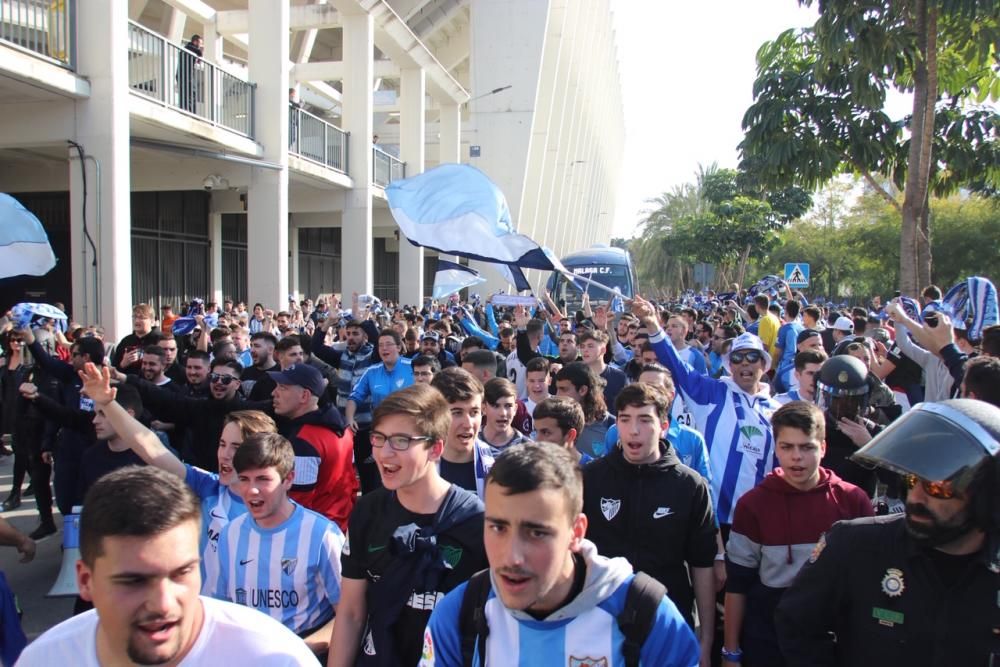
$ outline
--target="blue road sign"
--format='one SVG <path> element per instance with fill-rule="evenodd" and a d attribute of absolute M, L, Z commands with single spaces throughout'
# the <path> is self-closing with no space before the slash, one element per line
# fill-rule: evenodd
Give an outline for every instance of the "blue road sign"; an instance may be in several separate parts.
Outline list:
<path fill-rule="evenodd" d="M 802 289 L 809 287 L 810 273 L 810 265 L 807 263 L 786 263 L 784 269 L 784 278 L 789 287 Z"/>

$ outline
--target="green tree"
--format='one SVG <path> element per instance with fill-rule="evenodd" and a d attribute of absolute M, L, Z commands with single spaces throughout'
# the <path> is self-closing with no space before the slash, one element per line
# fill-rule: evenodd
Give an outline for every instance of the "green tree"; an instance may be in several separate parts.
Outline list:
<path fill-rule="evenodd" d="M 981 191 L 995 191 L 1000 180 L 1000 116 L 993 109 L 974 106 L 1000 97 L 1000 82 L 996 60 L 1000 23 L 1000 4 L 993 0 L 825 0 L 819 4 L 820 18 L 811 29 L 786 31 L 757 51 L 758 75 L 754 85 L 754 102 L 745 114 L 742 169 L 772 187 L 796 184 L 813 190 L 841 172 L 857 172 L 901 217 L 899 274 L 903 291 L 912 294 L 931 277 L 929 207 L 930 193 L 947 194 L 964 184 Z M 907 118 L 892 120 L 883 110 L 889 88 L 913 93 L 913 111 Z M 901 202 L 882 182 L 892 181 L 903 192 Z"/>
<path fill-rule="evenodd" d="M 879 194 L 868 192 L 859 197 L 851 206 L 839 208 L 832 222 L 817 212 L 780 230 L 775 248 L 764 258 L 753 264 L 758 273 L 774 273 L 787 262 L 806 262 L 810 264 L 812 283 L 808 292 L 813 295 L 840 298 L 847 296 L 890 295 L 899 283 L 899 250 L 900 218 L 895 208 L 887 203 Z M 931 198 L 929 214 L 935 228 L 934 251 L 937 260 L 930 280 L 946 289 L 971 275 L 983 275 L 996 282 L 1000 256 L 1000 204 L 993 200 L 978 196 L 957 195 L 944 199 Z M 816 199 L 823 202 L 823 192 Z"/>
<path fill-rule="evenodd" d="M 725 285 L 734 279 L 742 285 L 748 263 L 753 258 L 763 257 L 774 244 L 778 229 L 808 210 L 811 200 L 808 194 L 795 186 L 771 192 L 741 173 L 730 169 L 720 169 L 714 164 L 706 168 L 700 167 L 694 183 L 685 184 L 652 200 L 642 223 L 637 251 L 640 279 L 661 289 L 681 290 L 691 283 L 691 265 L 700 261 L 716 265 L 718 282 Z"/>

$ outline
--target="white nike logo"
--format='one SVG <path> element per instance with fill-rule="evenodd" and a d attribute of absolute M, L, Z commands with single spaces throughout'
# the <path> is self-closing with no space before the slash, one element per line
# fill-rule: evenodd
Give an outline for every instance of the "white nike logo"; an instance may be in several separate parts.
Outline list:
<path fill-rule="evenodd" d="M 662 518 L 674 514 L 670 507 L 660 507 L 655 510 L 653 514 L 653 518 L 656 519 Z"/>

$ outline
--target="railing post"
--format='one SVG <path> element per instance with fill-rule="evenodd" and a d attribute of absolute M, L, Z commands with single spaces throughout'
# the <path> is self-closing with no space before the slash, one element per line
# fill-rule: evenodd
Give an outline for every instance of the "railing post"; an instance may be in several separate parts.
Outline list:
<path fill-rule="evenodd" d="M 159 51 L 160 73 L 159 84 L 157 87 L 157 95 L 164 103 L 169 104 L 168 92 L 172 93 L 172 87 L 168 81 L 167 74 L 169 53 L 166 43 L 160 43 Z M 143 41 L 149 41 L 149 35 L 146 34 Z"/>
<path fill-rule="evenodd" d="M 68 0 L 66 16 L 68 23 L 65 29 L 66 38 L 68 42 L 67 47 L 67 53 L 69 60 L 69 64 L 72 70 L 76 70 L 77 55 L 76 16 L 76 0 Z"/>

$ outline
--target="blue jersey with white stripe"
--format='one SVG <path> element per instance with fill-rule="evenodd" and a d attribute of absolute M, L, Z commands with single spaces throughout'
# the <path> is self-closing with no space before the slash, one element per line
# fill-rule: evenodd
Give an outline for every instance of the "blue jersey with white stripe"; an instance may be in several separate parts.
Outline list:
<path fill-rule="evenodd" d="M 756 396 L 746 393 L 729 377 L 717 379 L 702 375 L 683 362 L 672 344 L 660 330 L 649 338 L 660 362 L 670 370 L 676 385 L 694 419 L 696 428 L 703 435 L 709 451 L 714 505 L 720 524 L 731 524 L 736 503 L 742 495 L 758 484 L 777 465 L 770 419 L 771 414 L 780 406 L 770 395 L 765 386 Z"/>
<path fill-rule="evenodd" d="M 506 609 L 492 590 L 484 607 L 490 631 L 486 643 L 486 660 L 475 651 L 472 663 L 474 667 L 509 665 L 548 667 L 554 665 L 604 665 L 608 667 L 624 667 L 625 663 L 622 653 L 623 636 L 618 626 L 617 617 L 624 608 L 625 599 L 632 575 L 610 595 L 585 612 L 568 618 L 541 621 L 517 618 Z M 660 667 L 696 667 L 699 663 L 699 646 L 693 634 L 672 603 L 665 597 L 658 610 L 652 629 L 643 644 L 640 655 L 641 664 Z M 434 609 L 425 633 L 423 654 L 420 667 L 462 667 L 459 615 L 462 600 L 467 584 L 462 584 L 443 598 Z"/>
<path fill-rule="evenodd" d="M 368 367 L 351 392 L 350 399 L 359 404 L 370 401 L 372 408 L 377 407 L 390 393 L 412 385 L 414 381 L 410 359 L 400 357 L 393 369 L 389 371 L 382 362 Z"/>
<path fill-rule="evenodd" d="M 246 513 L 247 509 L 240 496 L 219 482 L 219 475 L 186 464 L 186 473 L 185 480 L 200 500 L 203 530 L 200 539 L 202 590 L 202 595 L 211 595 L 216 589 L 219 575 L 218 542 L 223 528 L 234 519 Z"/>
<path fill-rule="evenodd" d="M 344 537 L 337 525 L 324 517 L 293 502 L 294 508 L 291 516 L 277 527 L 270 529 L 260 528 L 248 513 L 226 525 L 219 542 L 220 576 L 212 597 L 255 608 L 277 620 L 297 634 L 317 629 L 330 620 L 340 596 L 340 555 L 344 542 Z"/>

